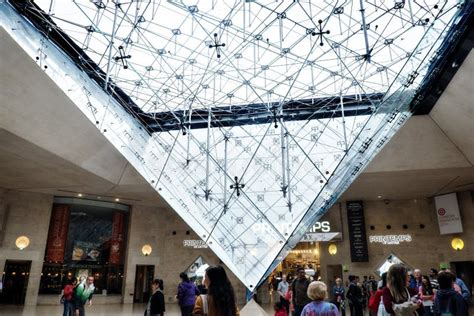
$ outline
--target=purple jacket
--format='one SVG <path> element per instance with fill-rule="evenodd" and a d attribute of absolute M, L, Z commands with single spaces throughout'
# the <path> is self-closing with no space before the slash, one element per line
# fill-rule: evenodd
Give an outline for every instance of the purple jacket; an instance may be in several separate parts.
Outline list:
<path fill-rule="evenodd" d="M 193 282 L 189 281 L 190 282 L 181 282 L 178 287 L 178 292 L 177 296 L 178 300 L 180 306 L 192 306 L 195 304 L 195 300 L 196 296 L 200 294 L 199 291 Z"/>

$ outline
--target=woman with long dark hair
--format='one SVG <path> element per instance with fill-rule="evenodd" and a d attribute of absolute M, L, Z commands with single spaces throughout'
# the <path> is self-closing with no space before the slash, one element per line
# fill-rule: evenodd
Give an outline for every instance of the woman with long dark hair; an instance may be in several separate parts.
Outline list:
<path fill-rule="evenodd" d="M 421 300 L 413 301 L 412 296 L 418 295 L 418 291 L 408 287 L 410 278 L 406 267 L 400 264 L 394 264 L 389 269 L 387 275 L 387 287 L 383 289 L 382 299 L 386 312 L 392 315 L 406 314 L 413 314 L 418 310 L 419 315 L 423 315 L 423 308 L 420 309 L 421 304 Z"/>
<path fill-rule="evenodd" d="M 234 290 L 223 267 L 219 266 L 215 267 L 209 267 L 206 271 L 204 279 L 204 284 L 208 290 L 208 294 L 199 296 L 196 301 L 193 312 L 193 316 L 238 316 L 240 315 L 237 307 Z"/>
<path fill-rule="evenodd" d="M 422 300 L 424 309 L 424 315 L 427 316 L 431 316 L 433 315 L 434 293 L 429 277 L 423 274 L 422 279 L 422 284 L 419 289 L 419 294 Z"/>

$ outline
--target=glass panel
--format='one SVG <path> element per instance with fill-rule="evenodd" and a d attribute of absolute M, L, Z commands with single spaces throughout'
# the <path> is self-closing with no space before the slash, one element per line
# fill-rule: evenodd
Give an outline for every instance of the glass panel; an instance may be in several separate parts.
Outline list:
<path fill-rule="evenodd" d="M 394 264 L 401 264 L 405 265 L 408 269 L 413 269 L 408 264 L 399 258 L 394 254 L 392 252 L 386 259 L 379 267 L 376 271 L 376 273 L 380 276 L 384 273 L 388 271 L 391 265 L 392 266 Z"/>

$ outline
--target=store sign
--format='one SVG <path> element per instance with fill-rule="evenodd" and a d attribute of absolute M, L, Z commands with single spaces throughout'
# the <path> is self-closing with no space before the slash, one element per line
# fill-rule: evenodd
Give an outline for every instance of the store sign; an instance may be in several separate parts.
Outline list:
<path fill-rule="evenodd" d="M 463 231 L 462 225 L 456 193 L 452 193 L 444 195 L 435 197 L 435 204 L 436 208 L 439 227 L 441 235 L 458 233 L 462 233 Z"/>
<path fill-rule="evenodd" d="M 310 254 L 317 253 L 317 250 L 307 249 L 293 249 L 295 250 L 291 250 L 290 253 L 295 254 Z"/>
<path fill-rule="evenodd" d="M 385 245 L 398 245 L 402 242 L 409 242 L 413 241 L 411 235 L 406 234 L 408 235 L 377 235 L 369 236 L 369 242 L 372 243 L 381 243 Z"/>
<path fill-rule="evenodd" d="M 311 227 L 305 235 L 301 238 L 300 242 L 309 242 L 328 241 L 336 239 L 342 239 L 342 232 L 332 232 L 331 229 L 332 229 L 330 221 L 318 221 Z M 287 232 L 291 231 L 291 223 L 281 223 L 272 225 L 265 223 L 255 223 L 252 227 L 252 231 L 255 233 L 272 233 L 276 229 L 281 232 Z"/>
<path fill-rule="evenodd" d="M 351 262 L 368 262 L 368 255 L 367 238 L 366 234 L 364 212 L 363 205 L 362 201 L 352 201 L 346 203 L 349 231 L 351 258 Z"/>
<path fill-rule="evenodd" d="M 315 233 L 320 231 L 323 232 L 330 232 L 331 230 L 330 222 L 328 221 L 322 221 L 320 222 L 318 221 L 310 228 L 309 233 Z"/>
<path fill-rule="evenodd" d="M 186 247 L 190 247 L 195 249 L 208 248 L 208 246 L 205 241 L 201 240 L 183 240 L 183 246 Z"/>

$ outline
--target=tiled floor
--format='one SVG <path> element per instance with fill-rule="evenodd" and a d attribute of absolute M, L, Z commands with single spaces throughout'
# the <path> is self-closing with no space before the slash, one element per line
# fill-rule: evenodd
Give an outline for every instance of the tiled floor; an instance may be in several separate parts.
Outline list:
<path fill-rule="evenodd" d="M 95 305 L 86 307 L 86 316 L 101 316 L 105 315 L 124 316 L 143 316 L 145 307 L 144 304 L 125 305 L 117 304 L 112 304 L 108 305 Z M 3 316 L 56 316 L 61 316 L 63 311 L 62 305 L 52 306 L 28 306 L 24 307 L 18 306 L 14 306 L 0 305 L 0 315 Z M 166 316 L 181 316 L 178 305 L 174 304 L 168 304 L 166 307 Z M 270 312 L 271 312 L 271 307 L 266 305 L 265 309 Z M 273 313 L 268 314 L 273 316 Z"/>

